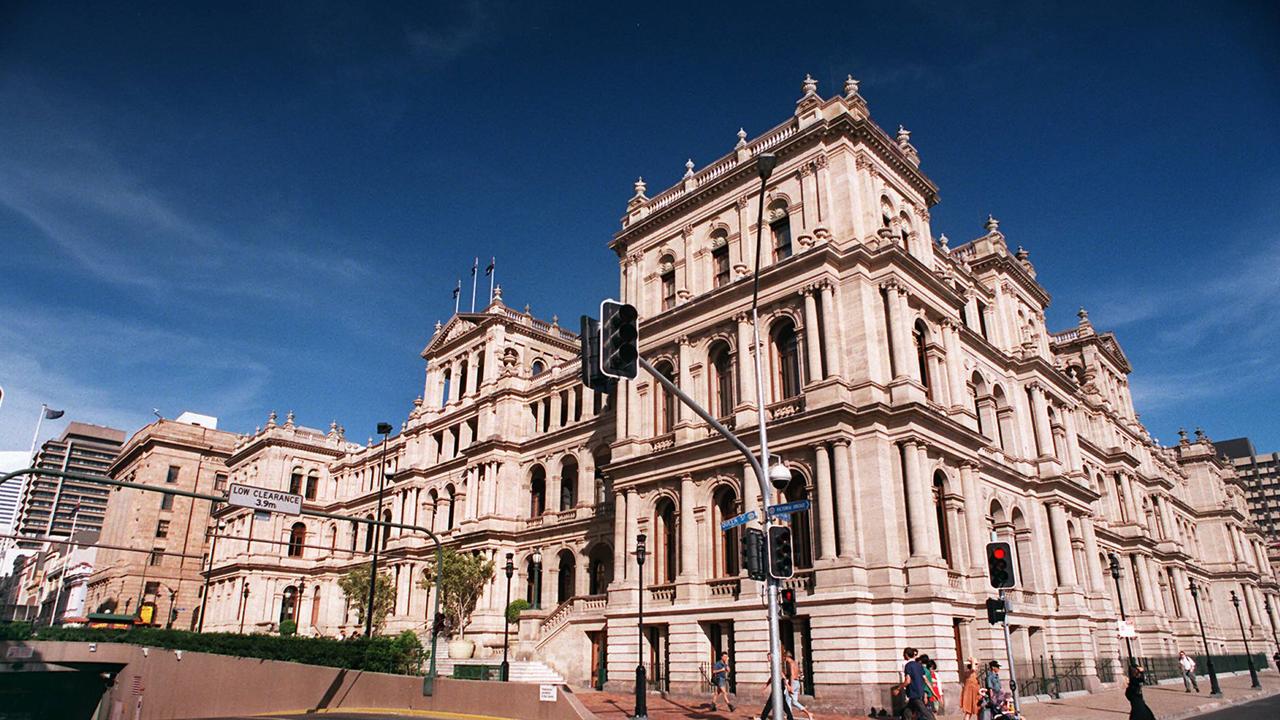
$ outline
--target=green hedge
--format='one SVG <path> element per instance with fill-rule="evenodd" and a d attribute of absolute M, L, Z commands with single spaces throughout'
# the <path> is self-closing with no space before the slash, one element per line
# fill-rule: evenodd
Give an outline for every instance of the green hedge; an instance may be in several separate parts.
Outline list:
<path fill-rule="evenodd" d="M 33 630 L 27 623 L 0 624 L 0 640 L 33 640 L 106 643 L 115 642 L 260 659 L 277 660 L 368 671 L 413 675 L 422 673 L 423 653 L 421 645 L 414 633 L 407 631 L 396 637 L 376 637 L 371 640 L 359 639 L 348 640 L 272 635 L 244 635 L 232 633 L 196 633 L 185 631 L 140 627 L 122 630 L 52 627 Z"/>

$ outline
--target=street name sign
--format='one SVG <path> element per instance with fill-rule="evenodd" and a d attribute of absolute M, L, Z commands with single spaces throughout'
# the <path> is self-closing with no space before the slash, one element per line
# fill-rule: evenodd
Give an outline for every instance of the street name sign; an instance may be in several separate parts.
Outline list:
<path fill-rule="evenodd" d="M 805 499 L 777 505 L 770 506 L 767 512 L 769 517 L 776 517 L 802 511 L 810 510 L 811 504 L 809 500 Z"/>
<path fill-rule="evenodd" d="M 284 492 L 234 483 L 231 483 L 227 504 L 263 511 L 278 512 L 296 515 L 301 515 L 302 496 Z"/>
<path fill-rule="evenodd" d="M 721 527 L 722 531 L 727 531 L 735 527 L 745 524 L 754 520 L 758 517 L 756 511 L 752 510 L 730 519 L 722 522 Z"/>

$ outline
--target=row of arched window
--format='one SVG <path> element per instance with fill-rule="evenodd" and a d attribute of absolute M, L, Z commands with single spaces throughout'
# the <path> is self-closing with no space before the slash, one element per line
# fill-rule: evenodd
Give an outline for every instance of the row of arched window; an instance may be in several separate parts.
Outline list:
<path fill-rule="evenodd" d="M 319 477 L 319 471 L 314 469 L 305 472 L 301 466 L 294 467 L 290 475 L 289 492 L 296 495 L 302 495 L 307 500 L 315 500 L 317 496 Z"/>
<path fill-rule="evenodd" d="M 559 469 L 559 495 L 548 503 L 548 481 L 547 471 L 541 463 L 534 463 L 529 470 L 529 518 L 537 518 L 549 511 L 567 511 L 577 506 L 580 470 L 577 458 L 572 455 L 567 455 L 561 459 Z M 596 452 L 594 456 L 595 469 L 592 480 L 594 484 L 592 495 L 594 504 L 599 505 L 604 503 L 607 497 L 606 478 L 601 468 L 609 462 L 609 452 L 605 449 Z"/>
<path fill-rule="evenodd" d="M 768 208 L 765 220 L 768 229 L 772 260 L 776 263 L 791 257 L 793 253 L 790 219 L 786 200 L 775 200 Z M 710 233 L 711 252 L 709 261 L 711 265 L 712 289 L 719 288 L 731 284 L 732 278 L 727 229 L 717 228 Z M 677 303 L 676 259 L 673 254 L 667 253 L 660 256 L 658 262 L 661 299 L 661 310 L 665 311 L 674 308 Z"/>

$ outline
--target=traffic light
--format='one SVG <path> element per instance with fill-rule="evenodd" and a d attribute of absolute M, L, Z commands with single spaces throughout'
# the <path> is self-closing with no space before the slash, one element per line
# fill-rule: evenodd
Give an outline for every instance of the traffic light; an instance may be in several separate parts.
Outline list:
<path fill-rule="evenodd" d="M 784 588 L 779 590 L 779 602 L 783 615 L 789 617 L 793 617 L 797 614 L 795 590 L 790 588 Z"/>
<path fill-rule="evenodd" d="M 992 624 L 998 624 L 1006 621 L 1008 607 L 1004 598 L 988 598 L 986 601 L 986 606 L 988 622 Z"/>
<path fill-rule="evenodd" d="M 585 386 L 601 393 L 607 394 L 613 391 L 614 381 L 601 372 L 600 353 L 600 327 L 599 322 L 583 314 L 581 318 L 580 351 L 581 359 L 581 379 Z"/>
<path fill-rule="evenodd" d="M 757 528 L 749 528 L 744 530 L 741 541 L 743 564 L 750 579 L 759 581 L 763 581 L 767 579 L 766 566 L 765 540 L 763 531 Z"/>
<path fill-rule="evenodd" d="M 634 380 L 638 373 L 638 311 L 633 305 L 625 304 L 610 300 L 606 300 L 601 303 L 600 312 L 600 369 L 603 374 L 613 378 Z"/>
<path fill-rule="evenodd" d="M 794 575 L 792 538 L 791 527 L 784 525 L 775 525 L 768 528 L 768 542 L 769 574 L 776 579 L 788 579 Z"/>
<path fill-rule="evenodd" d="M 1011 544 L 1007 542 L 989 542 L 986 547 L 986 552 L 988 572 L 988 578 L 990 586 L 997 589 L 1011 588 L 1016 585 L 1016 575 L 1014 570 Z"/>

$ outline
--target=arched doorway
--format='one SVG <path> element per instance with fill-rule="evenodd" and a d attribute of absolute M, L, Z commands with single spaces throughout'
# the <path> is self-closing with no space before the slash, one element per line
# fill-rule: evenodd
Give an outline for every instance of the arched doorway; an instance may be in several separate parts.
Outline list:
<path fill-rule="evenodd" d="M 590 595 L 597 595 L 604 594 L 613 578 L 613 556 L 611 547 L 604 544 L 597 544 L 590 550 L 588 563 L 589 581 L 588 591 Z"/>
<path fill-rule="evenodd" d="M 558 555 L 557 603 L 563 603 L 574 596 L 576 575 L 575 571 L 576 567 L 573 551 L 566 549 L 561 551 Z"/>

